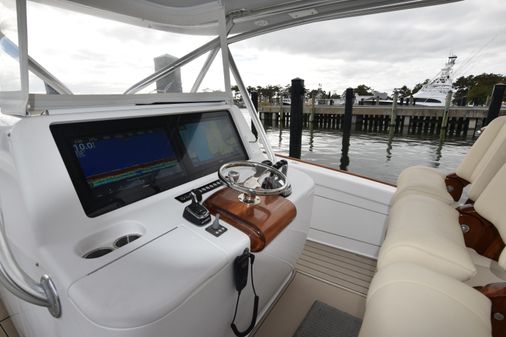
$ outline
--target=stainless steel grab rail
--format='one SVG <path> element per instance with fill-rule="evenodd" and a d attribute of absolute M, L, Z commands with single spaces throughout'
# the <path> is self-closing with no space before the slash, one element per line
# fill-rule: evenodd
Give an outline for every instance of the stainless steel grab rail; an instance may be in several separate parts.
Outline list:
<path fill-rule="evenodd" d="M 56 318 L 61 317 L 61 303 L 55 286 L 50 276 L 46 274 L 42 275 L 39 283 L 35 281 L 20 268 L 14 257 L 6 239 L 3 213 L 0 209 L 0 283 L 15 296 L 27 302 L 40 306 L 47 307 L 52 316 Z"/>

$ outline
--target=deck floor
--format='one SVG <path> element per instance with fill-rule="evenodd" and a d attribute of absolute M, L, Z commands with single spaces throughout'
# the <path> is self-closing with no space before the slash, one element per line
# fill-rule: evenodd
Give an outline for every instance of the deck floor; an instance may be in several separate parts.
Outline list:
<path fill-rule="evenodd" d="M 306 241 L 303 252 L 297 263 L 296 270 L 300 273 L 330 284 L 359 294 L 365 296 L 372 278 L 376 269 L 376 261 L 372 259 L 342 250 L 331 247 L 312 241 Z"/>
<path fill-rule="evenodd" d="M 256 332 L 254 337 L 292 337 L 294 333 L 315 300 L 319 300 L 336 308 L 357 317 L 362 318 L 365 310 L 365 301 L 368 288 L 376 267 L 376 261 L 371 259 L 311 241 L 307 241 L 302 254 L 297 264 L 295 277 Z"/>
<path fill-rule="evenodd" d="M 19 335 L 6 309 L 3 303 L 3 302 L 0 301 L 0 337 L 19 337 Z"/>

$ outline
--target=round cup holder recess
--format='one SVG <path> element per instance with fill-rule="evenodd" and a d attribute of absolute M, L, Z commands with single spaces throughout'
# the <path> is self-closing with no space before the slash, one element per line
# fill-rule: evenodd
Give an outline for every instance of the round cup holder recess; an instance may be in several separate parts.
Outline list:
<path fill-rule="evenodd" d="M 102 247 L 94 249 L 82 255 L 83 258 L 88 259 L 93 259 L 98 258 L 110 253 L 116 249 L 118 249 L 140 238 L 143 235 L 135 233 L 136 234 L 127 234 L 120 237 L 114 240 L 112 247 Z"/>
<path fill-rule="evenodd" d="M 93 259 L 104 256 L 105 255 L 113 251 L 113 249 L 112 248 L 108 248 L 102 247 L 103 248 L 98 248 L 86 253 L 86 254 L 83 255 L 83 258 L 88 259 Z"/>
<path fill-rule="evenodd" d="M 127 244 L 136 240 L 142 236 L 138 234 L 129 234 L 121 237 L 116 240 L 115 240 L 113 245 L 115 248 L 119 248 Z"/>

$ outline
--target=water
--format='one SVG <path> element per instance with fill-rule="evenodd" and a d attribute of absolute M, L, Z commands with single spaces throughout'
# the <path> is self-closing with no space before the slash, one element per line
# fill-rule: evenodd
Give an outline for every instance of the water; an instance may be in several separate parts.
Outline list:
<path fill-rule="evenodd" d="M 301 159 L 329 166 L 335 168 L 340 168 L 391 183 L 395 183 L 400 172 L 407 167 L 415 165 L 423 165 L 440 169 L 446 172 L 453 172 L 476 139 L 472 137 L 449 137 L 441 143 L 439 136 L 407 135 L 394 135 L 391 139 L 388 133 L 380 133 L 352 132 L 348 153 L 349 164 L 342 152 L 343 135 L 341 131 L 325 129 L 304 129 L 302 137 L 302 152 Z M 275 127 L 266 127 L 267 136 L 274 151 L 283 154 L 288 154 L 290 134 L 289 129 L 282 129 Z"/>

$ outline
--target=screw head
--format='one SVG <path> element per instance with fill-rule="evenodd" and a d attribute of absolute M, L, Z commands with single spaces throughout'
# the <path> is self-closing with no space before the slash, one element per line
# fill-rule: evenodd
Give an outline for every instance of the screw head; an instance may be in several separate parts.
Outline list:
<path fill-rule="evenodd" d="M 468 233 L 470 230 L 470 226 L 466 224 L 461 224 L 461 229 L 464 234 Z"/>

